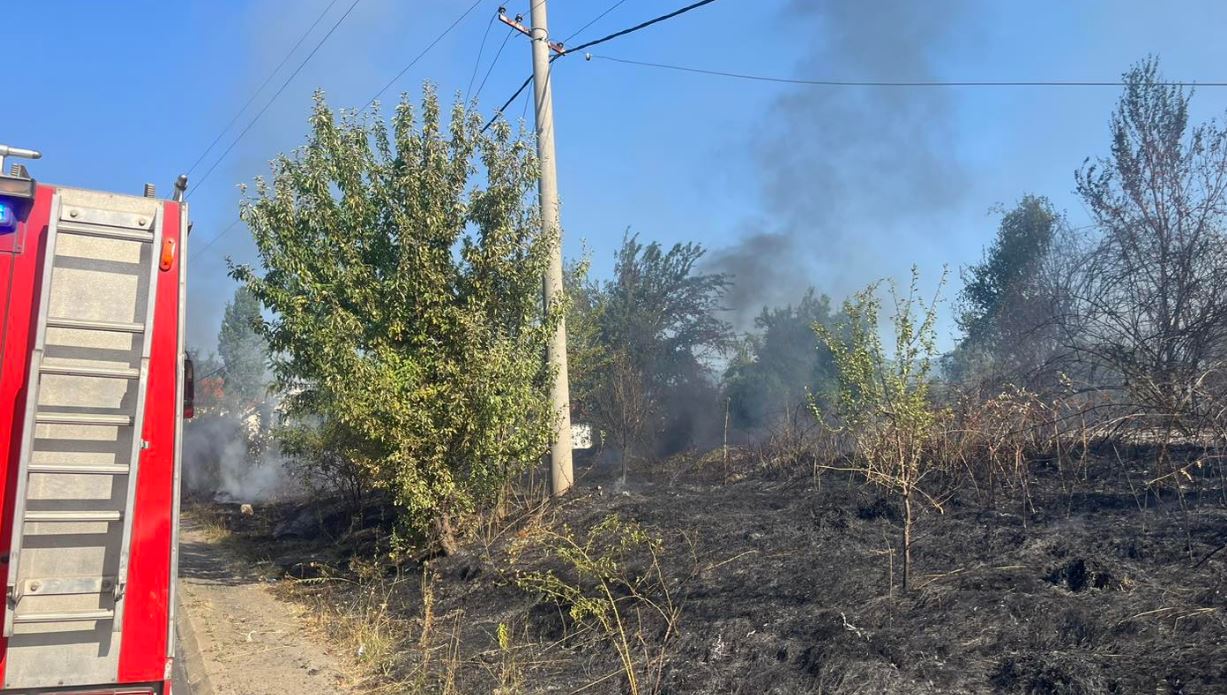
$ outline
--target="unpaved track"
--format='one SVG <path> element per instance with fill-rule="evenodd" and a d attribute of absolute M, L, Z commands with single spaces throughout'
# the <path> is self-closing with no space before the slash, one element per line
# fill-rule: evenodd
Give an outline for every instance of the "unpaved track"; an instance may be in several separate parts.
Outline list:
<path fill-rule="evenodd" d="M 266 582 L 185 518 L 180 550 L 179 626 L 182 639 L 181 651 L 192 695 L 295 695 L 349 692 L 337 660 L 307 629 L 303 609 L 277 598 L 270 592 Z"/>

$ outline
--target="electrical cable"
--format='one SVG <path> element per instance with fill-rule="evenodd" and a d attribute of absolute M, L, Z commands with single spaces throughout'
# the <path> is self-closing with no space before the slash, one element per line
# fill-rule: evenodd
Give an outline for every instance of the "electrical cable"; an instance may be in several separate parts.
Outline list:
<path fill-rule="evenodd" d="M 491 73 L 496 65 L 501 54 L 505 48 L 512 35 L 516 30 L 509 28 L 507 33 L 484 76 L 482 81 L 478 87 L 477 91 L 474 95 L 475 99 L 479 97 Z"/>
<path fill-rule="evenodd" d="M 192 248 L 189 252 L 189 260 L 194 259 L 205 252 L 238 225 L 242 219 L 235 219 L 227 228 L 220 233 L 216 235 L 202 246 L 198 248 Z"/>
<path fill-rule="evenodd" d="M 582 44 L 573 48 L 565 48 L 566 52 L 559 55 L 565 55 L 584 50 L 588 48 L 632 33 L 686 13 L 712 3 L 717 0 L 701 0 L 664 15 L 646 21 L 634 26 Z"/>
<path fill-rule="evenodd" d="M 526 93 L 525 95 L 520 119 L 522 122 L 526 118 L 527 108 L 531 100 Z"/>
<path fill-rule="evenodd" d="M 483 34 L 479 49 L 468 84 L 466 87 L 464 101 L 468 103 L 470 92 L 480 65 L 481 60 L 488 37 L 497 15 L 492 15 Z"/>
<path fill-rule="evenodd" d="M 565 45 L 570 40 L 600 20 L 626 2 L 626 0 L 618 0 L 618 1 L 567 37 L 563 39 L 561 43 Z"/>
<path fill-rule="evenodd" d="M 701 0 L 671 12 L 640 23 L 628 28 L 585 43 L 573 48 L 565 48 L 564 52 L 550 56 L 550 63 L 562 57 L 585 49 L 632 33 L 686 13 L 698 8 L 712 3 L 717 0 Z M 523 91 L 533 79 L 531 74 L 507 101 L 500 107 L 483 127 L 482 132 L 486 131 L 504 111 Z"/>
<path fill-rule="evenodd" d="M 245 103 L 189 168 L 188 172 L 189 176 L 213 149 L 221 139 L 247 110 L 258 96 L 292 56 L 325 16 L 329 13 L 339 0 L 332 0 L 290 49 L 274 69 L 265 79 Z"/>
<path fill-rule="evenodd" d="M 197 383 L 201 382 L 214 376 L 220 373 L 225 369 L 224 365 L 213 370 L 206 375 L 194 378 Z"/>
<path fill-rule="evenodd" d="M 632 65 L 737 79 L 799 85 L 841 87 L 907 87 L 916 88 L 939 87 L 1120 87 L 1128 84 L 1122 81 L 1003 81 L 999 80 L 979 81 L 877 81 L 855 80 L 825 80 L 786 78 L 739 73 L 627 59 L 591 53 L 591 58 Z M 1153 84 L 1164 86 L 1195 87 L 1227 87 L 1227 82 L 1196 82 L 1164 81 Z"/>
<path fill-rule="evenodd" d="M 230 144 L 222 154 L 196 183 L 191 191 L 187 194 L 188 198 L 201 187 L 211 174 L 233 149 L 260 119 L 311 59 L 352 12 L 362 0 L 355 0 L 346 11 L 320 40 L 312 50 L 282 84 L 274 95 Z"/>
<path fill-rule="evenodd" d="M 431 50 L 471 13 L 478 6 L 485 0 L 476 0 L 440 34 L 378 91 L 375 95 L 370 98 L 362 110 L 369 108 L 373 103 Z"/>
<path fill-rule="evenodd" d="M 504 104 L 495 111 L 495 113 L 482 128 L 481 132 L 485 132 L 497 119 L 512 102 L 524 91 L 533 80 L 533 75 L 530 74 L 520 86 Z"/>

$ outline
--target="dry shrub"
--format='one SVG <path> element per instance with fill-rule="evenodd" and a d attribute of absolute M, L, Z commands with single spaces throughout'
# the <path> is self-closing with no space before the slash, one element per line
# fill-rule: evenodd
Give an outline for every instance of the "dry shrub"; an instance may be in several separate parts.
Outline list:
<path fill-rule="evenodd" d="M 429 565 L 424 566 L 420 579 L 400 574 L 387 577 L 384 564 L 354 559 L 346 576 L 330 573 L 317 578 L 294 580 L 285 585 L 292 598 L 311 607 L 316 627 L 340 650 L 352 667 L 355 691 L 377 695 L 457 695 L 456 683 L 462 664 L 459 636 L 464 612 L 436 616 L 435 577 Z M 421 614 L 417 620 L 406 617 Z"/>
<path fill-rule="evenodd" d="M 1009 385 L 999 394 L 982 402 L 964 402 L 958 456 L 990 508 L 996 508 L 999 488 L 1009 498 L 1017 498 L 1024 520 L 1028 511 L 1033 509 L 1030 485 L 1030 465 L 1033 455 L 1044 447 L 1039 427 L 1050 419 L 1050 410 L 1034 392 Z"/>
<path fill-rule="evenodd" d="M 660 692 L 670 644 L 676 635 L 681 610 L 662 568 L 663 539 L 650 534 L 636 523 L 611 515 L 581 534 L 564 527 L 561 532 L 544 530 L 536 541 L 543 542 L 546 557 L 554 561 L 558 568 L 519 573 L 516 581 L 521 588 L 557 605 L 566 611 L 576 627 L 590 631 L 613 647 L 618 656 L 626 686 L 631 695 Z"/>
<path fill-rule="evenodd" d="M 754 452 L 760 466 L 766 468 L 780 468 L 807 465 L 817 471 L 819 462 L 835 460 L 838 452 L 846 449 L 846 434 L 835 427 L 820 415 L 816 418 L 814 409 L 808 404 L 799 404 L 766 427 L 764 436 L 755 443 Z"/>
<path fill-rule="evenodd" d="M 406 578 L 398 576 L 390 579 L 371 575 L 377 572 L 373 565 L 354 563 L 354 575 L 342 576 L 325 570 L 325 576 L 288 581 L 285 587 L 293 598 L 310 606 L 316 627 L 341 649 L 353 668 L 353 675 L 365 693 L 405 693 L 401 656 L 411 643 L 409 636 L 412 632 L 409 622 L 400 618 L 406 608 Z"/>

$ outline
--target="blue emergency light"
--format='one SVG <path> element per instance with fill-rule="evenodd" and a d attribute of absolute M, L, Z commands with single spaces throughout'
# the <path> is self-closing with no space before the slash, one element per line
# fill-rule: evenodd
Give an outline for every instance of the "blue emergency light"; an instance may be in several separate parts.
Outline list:
<path fill-rule="evenodd" d="M 17 228 L 19 215 L 23 215 L 35 197 L 36 183 L 23 165 L 15 164 L 9 173 L 5 174 L 4 162 L 6 157 L 16 157 L 28 159 L 39 159 L 42 155 L 37 151 L 0 144 L 0 234 L 13 232 Z"/>
<path fill-rule="evenodd" d="M 6 201 L 0 200 L 0 233 L 13 231 L 16 227 L 17 223 L 17 219 L 15 211 L 12 205 Z"/>

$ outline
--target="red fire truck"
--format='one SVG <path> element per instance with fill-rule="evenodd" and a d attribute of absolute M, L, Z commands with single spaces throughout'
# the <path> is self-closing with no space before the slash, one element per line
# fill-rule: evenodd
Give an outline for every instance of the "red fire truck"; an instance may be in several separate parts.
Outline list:
<path fill-rule="evenodd" d="M 184 343 L 187 211 L 183 198 L 186 178 L 179 178 L 172 199 L 158 199 L 149 185 L 143 195 L 125 195 L 38 183 L 21 163 L 4 172 L 4 157 L 39 158 L 39 153 L 0 145 L 0 321 L 0 460 L 8 466 L 0 477 L 0 567 L 8 579 L 0 655 L 0 693 L 169 694 L 173 656 L 180 452 L 183 419 L 191 385 Z"/>

